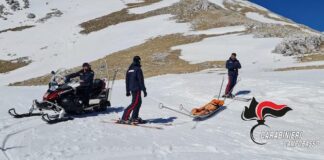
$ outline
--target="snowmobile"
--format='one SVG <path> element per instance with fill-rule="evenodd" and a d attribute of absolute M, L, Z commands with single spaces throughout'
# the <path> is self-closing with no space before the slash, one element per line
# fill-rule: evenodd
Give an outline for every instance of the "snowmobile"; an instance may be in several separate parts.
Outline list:
<path fill-rule="evenodd" d="M 73 119 L 72 115 L 77 115 L 79 114 L 93 112 L 93 111 L 98 112 L 105 111 L 111 106 L 109 98 L 109 94 L 111 90 L 109 87 L 109 81 L 107 78 L 101 79 L 94 79 L 93 85 L 91 90 L 90 97 L 89 106 L 85 108 L 78 93 L 76 88 L 81 84 L 77 81 L 73 81 L 67 82 L 64 76 L 64 70 L 60 70 L 56 72 L 52 71 L 52 77 L 48 89 L 44 95 L 42 101 L 34 100 L 32 105 L 28 113 L 22 114 L 18 114 L 14 108 L 9 109 L 8 113 L 15 118 L 20 118 L 34 116 L 41 116 L 43 120 L 50 124 Z M 50 114 L 46 112 L 54 112 L 54 114 Z"/>

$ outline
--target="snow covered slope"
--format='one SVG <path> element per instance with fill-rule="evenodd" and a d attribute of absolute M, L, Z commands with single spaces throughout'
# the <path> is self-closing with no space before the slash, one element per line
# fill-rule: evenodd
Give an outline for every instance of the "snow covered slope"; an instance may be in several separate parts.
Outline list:
<path fill-rule="evenodd" d="M 164 130 L 159 130 L 137 127 L 119 125 L 100 122 L 118 118 L 122 115 L 122 107 L 126 107 L 131 99 L 124 97 L 124 81 L 118 81 L 114 89 L 112 100 L 113 108 L 102 114 L 96 115 L 86 115 L 71 121 L 53 125 L 47 125 L 39 118 L 13 119 L 6 112 L 9 107 L 16 106 L 20 112 L 26 110 L 32 99 L 41 97 L 46 87 L 1 87 L 0 134 L 1 147 L 5 149 L 0 155 L 0 159 L 20 159 L 29 160 L 42 159 L 47 160 L 58 159 L 81 160 L 93 159 L 100 160 L 139 159 L 166 159 L 193 160 L 202 159 L 206 160 L 221 159 L 261 159 L 320 160 L 324 158 L 323 151 L 323 129 L 321 125 L 323 121 L 323 91 L 324 84 L 322 71 L 311 71 L 272 73 L 241 73 L 242 80 L 234 91 L 245 90 L 253 91 L 248 97 L 254 96 L 259 100 L 271 100 L 278 103 L 287 104 L 294 109 L 281 118 L 267 120 L 267 124 L 274 130 L 286 130 L 303 131 L 303 140 L 320 140 L 320 145 L 312 148 L 294 147 L 285 147 L 284 141 L 270 141 L 265 146 L 254 145 L 249 136 L 249 132 L 255 121 L 246 122 L 240 119 L 242 110 L 248 103 L 226 100 L 227 108 L 208 120 L 197 123 L 185 116 L 158 108 L 158 103 L 163 103 L 176 109 L 181 103 L 188 109 L 201 105 L 209 101 L 218 90 L 223 76 L 218 74 L 224 71 L 209 71 L 184 75 L 168 75 L 147 79 L 148 97 L 144 98 L 140 116 L 145 119 L 151 119 L 154 123 L 150 125 L 162 126 Z M 164 125 L 172 122 L 171 126 Z"/>
<path fill-rule="evenodd" d="M 176 23 L 172 15 L 160 15 L 134 21 L 125 22 L 105 28 L 99 31 L 84 35 L 79 33 L 81 29 L 79 25 L 83 22 L 124 9 L 127 3 L 138 3 L 143 1 L 132 0 L 126 1 L 96 1 L 76 0 L 66 1 L 62 0 L 30 1 L 28 7 L 21 8 L 25 2 L 19 0 L 20 9 L 12 10 L 5 0 L 0 0 L 5 7 L 3 16 L 8 20 L 1 19 L 0 32 L 0 59 L 5 60 L 9 60 L 22 57 L 26 57 L 33 62 L 22 68 L 0 75 L 0 84 L 6 84 L 24 80 L 40 76 L 47 74 L 49 70 L 55 70 L 59 68 L 71 68 L 79 65 L 85 61 L 92 61 L 118 51 L 143 43 L 150 38 L 174 33 L 197 34 L 205 34 L 205 30 L 194 33 L 189 23 Z M 246 13 L 246 18 L 262 24 L 267 24 L 292 25 L 298 28 L 300 26 L 280 17 L 261 7 L 247 1 L 229 0 L 216 0 L 211 2 L 222 7 L 228 12 L 237 12 L 245 16 L 243 9 L 251 11 Z M 129 12 L 138 14 L 143 13 L 172 5 L 181 0 L 164 1 L 166 0 L 149 5 L 130 9 Z M 19 31 L 11 31 L 1 32 L 7 30 L 26 26 L 32 27 Z M 280 42 L 268 44 L 268 53 L 276 47 Z M 201 0 L 202 9 L 208 4 L 206 0 Z M 240 52 L 239 47 L 231 51 L 230 46 L 225 52 L 232 51 Z M 26 17 L 32 12 L 36 17 L 32 19 Z M 200 55 L 205 58 L 211 54 L 208 53 Z M 211 57 L 218 56 L 224 58 L 224 56 L 215 54 Z M 248 50 L 245 52 L 253 52 L 256 50 Z M 291 31 L 283 30 L 284 34 Z M 218 43 L 218 41 L 212 41 L 209 43 Z M 263 36 L 268 34 L 261 31 Z M 314 32 L 303 28 L 310 33 Z M 269 33 L 269 35 L 274 35 L 277 33 Z M 242 37 L 238 36 L 238 38 L 233 38 L 238 40 Z M 252 35 L 260 35 L 253 32 Z M 256 39 L 261 43 L 262 39 Z M 270 19 L 271 16 L 277 19 Z M 229 28 L 228 31 L 223 33 L 231 32 Z M 220 12 L 226 12 L 221 9 Z M 229 53 L 220 53 L 224 55 Z M 194 6 L 193 9 L 198 8 Z"/>
<path fill-rule="evenodd" d="M 264 25 L 269 27 L 286 25 L 300 27 L 311 35 L 315 32 L 305 28 L 250 2 L 241 0 L 209 0 L 227 11 L 239 13 L 247 17 L 257 25 L 252 26 L 246 25 L 225 26 L 198 31 L 193 29 L 190 23 L 178 23 L 170 13 L 137 20 L 120 23 L 86 35 L 80 33 L 80 23 L 127 8 L 126 3 L 145 2 L 141 0 L 116 0 L 112 1 L 90 0 L 48 0 L 44 1 L 30 0 L 30 7 L 13 11 L 5 0 L 0 0 L 0 4 L 4 4 L 5 11 L 12 14 L 1 15 L 8 20 L 0 19 L 0 31 L 21 26 L 32 25 L 33 27 L 19 31 L 0 32 L 0 59 L 8 60 L 27 56 L 33 62 L 25 67 L 0 75 L 0 160 L 59 160 L 63 159 L 74 160 L 104 160 L 135 159 L 139 160 L 150 159 L 206 160 L 223 159 L 259 159 L 320 160 L 324 159 L 323 149 L 324 131 L 322 127 L 324 110 L 324 76 L 321 70 L 274 72 L 275 68 L 314 64 L 321 65 L 323 61 L 297 64 L 293 58 L 271 53 L 284 37 L 255 38 L 256 33 L 249 31 Z M 47 125 L 38 116 L 22 119 L 14 119 L 7 114 L 9 108 L 16 107 L 18 112 L 27 111 L 33 99 L 40 99 L 46 90 L 46 86 L 32 87 L 12 87 L 4 86 L 9 83 L 39 76 L 61 67 L 69 68 L 77 66 L 83 62 L 95 60 L 104 56 L 143 43 L 149 38 L 181 32 L 185 35 L 219 35 L 197 42 L 173 47 L 173 49 L 181 49 L 181 59 L 194 63 L 216 60 L 226 60 L 232 52 L 236 51 L 243 67 L 240 72 L 240 81 L 233 92 L 250 90 L 252 92 L 244 97 L 256 97 L 257 101 L 269 100 L 282 104 L 286 104 L 293 109 L 281 118 L 268 118 L 266 124 L 273 130 L 303 131 L 302 140 L 320 142 L 313 147 L 293 147 L 285 145 L 285 140 L 270 141 L 261 147 L 250 140 L 250 129 L 257 121 L 243 121 L 240 114 L 249 103 L 226 99 L 226 108 L 209 119 L 198 123 L 183 115 L 158 108 L 158 104 L 162 103 L 175 109 L 182 104 L 189 110 L 209 102 L 219 90 L 223 76 L 227 80 L 226 71 L 222 69 L 212 69 L 190 74 L 172 74 L 145 79 L 149 97 L 143 99 L 143 104 L 140 115 L 143 119 L 149 119 L 154 123 L 149 125 L 163 127 L 163 130 L 103 123 L 121 117 L 123 110 L 131 100 L 125 96 L 124 80 L 116 81 L 112 97 L 112 107 L 102 114 L 90 114 L 78 117 L 73 120 L 53 125 Z M 129 9 L 129 12 L 139 14 L 173 5 L 177 0 L 164 0 L 147 6 Z M 42 22 L 38 21 L 50 12 L 61 13 Z M 262 35 L 276 35 L 271 31 L 262 31 Z M 36 14 L 34 19 L 26 18 L 30 13 Z M 20 5 L 25 1 L 19 0 Z"/>

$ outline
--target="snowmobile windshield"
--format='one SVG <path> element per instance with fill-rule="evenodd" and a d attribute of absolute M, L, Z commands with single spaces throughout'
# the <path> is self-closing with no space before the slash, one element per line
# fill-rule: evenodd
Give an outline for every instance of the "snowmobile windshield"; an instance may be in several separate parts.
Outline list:
<path fill-rule="evenodd" d="M 65 84 L 65 75 L 69 74 L 67 73 L 69 72 L 65 69 L 61 68 L 62 69 L 58 69 L 55 73 L 54 71 L 54 75 L 53 73 L 49 83 L 49 90 L 53 91 L 57 89 L 58 87 L 59 86 Z"/>

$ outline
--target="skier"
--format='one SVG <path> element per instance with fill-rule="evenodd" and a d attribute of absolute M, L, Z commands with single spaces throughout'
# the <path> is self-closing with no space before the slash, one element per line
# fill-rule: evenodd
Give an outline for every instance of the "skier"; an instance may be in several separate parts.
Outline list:
<path fill-rule="evenodd" d="M 226 67 L 228 70 L 228 83 L 225 91 L 225 95 L 223 95 L 223 97 L 232 98 L 234 97 L 234 94 L 233 96 L 232 91 L 234 87 L 236 84 L 238 76 L 238 70 L 241 69 L 241 65 L 239 61 L 236 57 L 236 53 L 232 53 L 230 58 L 226 61 Z"/>
<path fill-rule="evenodd" d="M 132 102 L 124 111 L 122 118 L 119 122 L 120 123 L 145 123 L 145 121 L 143 120 L 138 116 L 142 101 L 141 95 L 141 91 L 143 91 L 145 98 L 147 94 L 145 86 L 143 73 L 141 67 L 141 59 L 139 56 L 135 56 L 132 63 L 127 71 L 126 76 L 126 95 L 127 97 L 131 95 L 132 95 Z M 132 114 L 131 119 L 129 119 L 131 113 L 132 111 Z"/>
<path fill-rule="evenodd" d="M 66 82 L 69 82 L 71 78 L 80 77 L 80 86 L 76 87 L 77 93 L 80 97 L 84 108 L 89 107 L 89 103 L 90 95 L 94 77 L 94 71 L 92 71 L 91 66 L 89 63 L 83 63 L 82 68 L 80 71 L 71 74 L 66 76 Z"/>

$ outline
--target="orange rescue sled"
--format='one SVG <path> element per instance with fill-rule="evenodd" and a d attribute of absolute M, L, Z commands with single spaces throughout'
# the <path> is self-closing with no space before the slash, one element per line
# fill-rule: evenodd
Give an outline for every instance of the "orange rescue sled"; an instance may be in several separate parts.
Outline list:
<path fill-rule="evenodd" d="M 218 111 L 222 106 L 223 108 L 224 102 L 223 100 L 213 99 L 212 101 L 201 107 L 192 109 L 191 113 L 194 117 L 196 119 L 201 119 L 206 118 L 212 115 Z"/>

